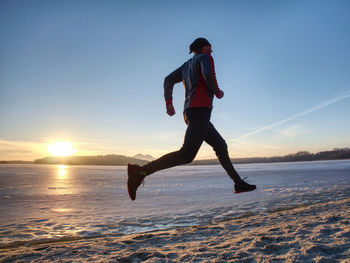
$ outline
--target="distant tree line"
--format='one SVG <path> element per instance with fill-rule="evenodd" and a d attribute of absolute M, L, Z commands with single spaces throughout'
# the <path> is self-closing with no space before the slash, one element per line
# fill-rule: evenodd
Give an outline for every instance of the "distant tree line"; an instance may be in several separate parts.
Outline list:
<path fill-rule="evenodd" d="M 0 164 L 32 164 L 35 162 L 31 161 L 25 161 L 17 160 L 14 160 L 10 161 L 0 161 Z"/>
<path fill-rule="evenodd" d="M 241 164 L 250 163 L 263 163 L 284 162 L 288 162 L 309 161 L 332 160 L 346 159 L 350 159 L 350 148 L 345 148 L 343 149 L 335 149 L 330 151 L 326 151 L 320 152 L 314 154 L 307 151 L 300 151 L 296 153 L 283 156 L 267 157 L 261 157 L 239 158 L 235 158 L 231 159 L 233 163 Z M 211 164 L 219 164 L 219 161 L 216 159 L 212 159 L 210 160 L 201 160 L 195 161 L 191 164 L 197 165 L 206 164 L 206 165 Z"/>

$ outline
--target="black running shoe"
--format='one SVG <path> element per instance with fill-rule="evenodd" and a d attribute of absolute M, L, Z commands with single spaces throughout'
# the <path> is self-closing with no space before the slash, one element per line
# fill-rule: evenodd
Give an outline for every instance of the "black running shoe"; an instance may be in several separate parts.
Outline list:
<path fill-rule="evenodd" d="M 256 185 L 252 185 L 247 183 L 243 180 L 240 181 L 240 182 L 234 185 L 235 193 L 240 193 L 252 191 L 256 189 Z"/>
<path fill-rule="evenodd" d="M 140 186 L 144 179 L 146 175 L 147 174 L 143 171 L 142 171 L 140 166 L 138 165 L 134 165 L 128 164 L 128 176 L 127 187 L 129 195 L 132 201 L 136 199 L 136 192 L 138 187 Z"/>

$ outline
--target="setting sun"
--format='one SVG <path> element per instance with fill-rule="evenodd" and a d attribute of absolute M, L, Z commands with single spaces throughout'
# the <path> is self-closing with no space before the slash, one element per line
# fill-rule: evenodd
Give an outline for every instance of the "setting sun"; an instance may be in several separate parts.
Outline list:
<path fill-rule="evenodd" d="M 54 142 L 48 146 L 48 152 L 53 155 L 56 156 L 67 156 L 72 155 L 75 151 L 75 150 L 69 142 Z"/>

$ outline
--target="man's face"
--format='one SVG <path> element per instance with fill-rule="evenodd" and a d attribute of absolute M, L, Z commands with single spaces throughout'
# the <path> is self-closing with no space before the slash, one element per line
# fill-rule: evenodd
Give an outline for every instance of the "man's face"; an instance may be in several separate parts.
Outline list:
<path fill-rule="evenodd" d="M 212 52 L 211 45 L 205 45 L 207 46 L 203 46 L 201 49 L 201 53 L 208 54 L 209 56 Z"/>

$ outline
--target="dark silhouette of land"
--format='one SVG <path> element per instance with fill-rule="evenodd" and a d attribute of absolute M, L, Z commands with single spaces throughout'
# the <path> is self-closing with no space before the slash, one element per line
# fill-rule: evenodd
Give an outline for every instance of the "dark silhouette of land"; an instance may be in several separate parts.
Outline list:
<path fill-rule="evenodd" d="M 139 154 L 132 157 L 110 154 L 109 155 L 87 156 L 50 157 L 48 157 L 31 161 L 0 161 L 0 164 L 54 164 L 77 165 L 106 165 L 125 166 L 129 163 L 144 165 L 150 160 L 154 159 L 152 156 Z M 267 157 L 232 158 L 232 162 L 237 164 L 254 163 L 263 163 L 286 162 L 311 161 L 332 160 L 350 159 L 350 148 L 336 148 L 330 151 L 325 151 L 316 153 L 312 153 L 305 151 L 300 151 L 296 153 L 283 156 Z M 197 160 L 190 164 L 192 165 L 210 165 L 219 164 L 218 159 L 211 159 L 207 160 Z"/>
<path fill-rule="evenodd" d="M 350 148 L 345 148 L 339 149 L 335 148 L 334 150 L 328 151 L 319 152 L 314 154 L 307 151 L 300 151 L 294 154 L 284 155 L 286 156 L 264 157 L 238 158 L 231 159 L 233 163 L 239 164 L 252 163 L 263 163 L 286 162 L 310 161 L 333 160 L 350 159 Z M 216 159 L 212 159 L 208 160 L 197 160 L 192 163 L 194 165 L 202 165 L 219 164 L 219 161 Z"/>
<path fill-rule="evenodd" d="M 134 158 L 142 160 L 151 161 L 155 160 L 155 159 L 154 157 L 150 155 L 137 154 L 131 157 Z"/>
<path fill-rule="evenodd" d="M 129 163 L 135 163 L 133 164 L 143 165 L 149 162 L 148 161 L 120 155 L 108 154 L 110 155 L 87 156 L 79 156 L 57 157 L 47 157 L 42 159 L 38 159 L 33 162 L 36 164 L 55 164 L 76 165 L 106 165 L 125 166 Z"/>
<path fill-rule="evenodd" d="M 12 160 L 8 161 L 2 160 L 4 161 L 0 161 L 0 164 L 32 164 L 35 162 L 33 161 L 28 161 L 16 160 Z"/>

